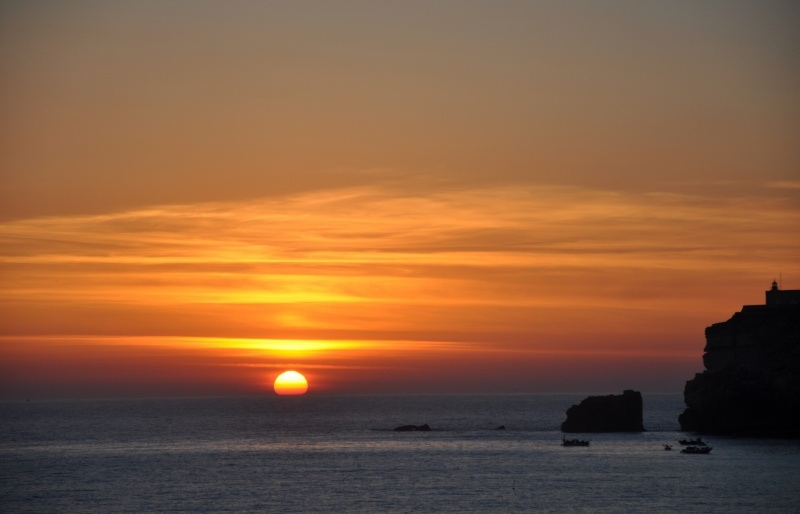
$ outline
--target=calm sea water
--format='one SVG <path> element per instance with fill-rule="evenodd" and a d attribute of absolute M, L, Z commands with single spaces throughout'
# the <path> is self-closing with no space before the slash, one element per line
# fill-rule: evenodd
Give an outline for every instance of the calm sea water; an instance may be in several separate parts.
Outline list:
<path fill-rule="evenodd" d="M 562 448 L 559 428 L 568 407 L 583 397 L 570 395 L 456 396 L 311 396 L 281 397 L 0 403 L 0 512 L 13 512 L 507 512 L 800 512 L 800 442 L 708 437 L 714 449 L 710 455 L 688 455 L 664 451 L 661 446 L 688 435 L 678 432 L 677 416 L 683 408 L 681 395 L 645 395 L 645 434 L 586 434 L 593 442 L 589 448 Z M 391 431 L 397 425 L 428 423 L 434 431 L 405 433 Z"/>

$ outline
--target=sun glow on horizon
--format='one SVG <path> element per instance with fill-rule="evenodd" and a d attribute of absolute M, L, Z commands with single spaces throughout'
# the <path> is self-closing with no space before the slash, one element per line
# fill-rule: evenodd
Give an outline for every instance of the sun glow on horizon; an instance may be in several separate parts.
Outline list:
<path fill-rule="evenodd" d="M 305 395 L 308 389 L 308 383 L 306 379 L 301 373 L 291 370 L 289 370 L 279 375 L 274 382 L 274 390 L 277 395 Z"/>

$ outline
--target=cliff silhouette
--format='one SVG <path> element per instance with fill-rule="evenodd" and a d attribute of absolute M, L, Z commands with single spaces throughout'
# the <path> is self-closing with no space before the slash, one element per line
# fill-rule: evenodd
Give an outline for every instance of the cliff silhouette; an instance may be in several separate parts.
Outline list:
<path fill-rule="evenodd" d="M 711 434 L 768 437 L 800 438 L 800 290 L 782 291 L 773 281 L 773 288 L 766 293 L 766 305 L 745 306 L 727 321 L 711 325 L 705 330 L 706 346 L 703 358 L 705 370 L 686 383 L 683 397 L 688 408 L 678 417 L 682 430 Z"/>

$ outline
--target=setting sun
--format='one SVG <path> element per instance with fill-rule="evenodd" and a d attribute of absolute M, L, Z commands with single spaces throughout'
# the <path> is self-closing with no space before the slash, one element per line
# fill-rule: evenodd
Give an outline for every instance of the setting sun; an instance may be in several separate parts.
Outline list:
<path fill-rule="evenodd" d="M 308 389 L 308 384 L 306 378 L 301 374 L 295 371 L 286 371 L 277 377 L 274 383 L 274 390 L 279 395 L 302 395 L 306 393 Z"/>

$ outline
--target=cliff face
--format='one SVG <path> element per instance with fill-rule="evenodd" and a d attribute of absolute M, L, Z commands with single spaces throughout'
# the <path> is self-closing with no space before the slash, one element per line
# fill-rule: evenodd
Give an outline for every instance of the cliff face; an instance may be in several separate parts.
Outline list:
<path fill-rule="evenodd" d="M 800 305 L 765 305 L 761 306 L 746 306 L 727 321 L 706 328 L 706 345 L 703 359 L 705 371 L 686 383 L 684 397 L 687 408 L 679 418 L 682 430 L 696 431 L 701 433 L 800 438 Z"/>

